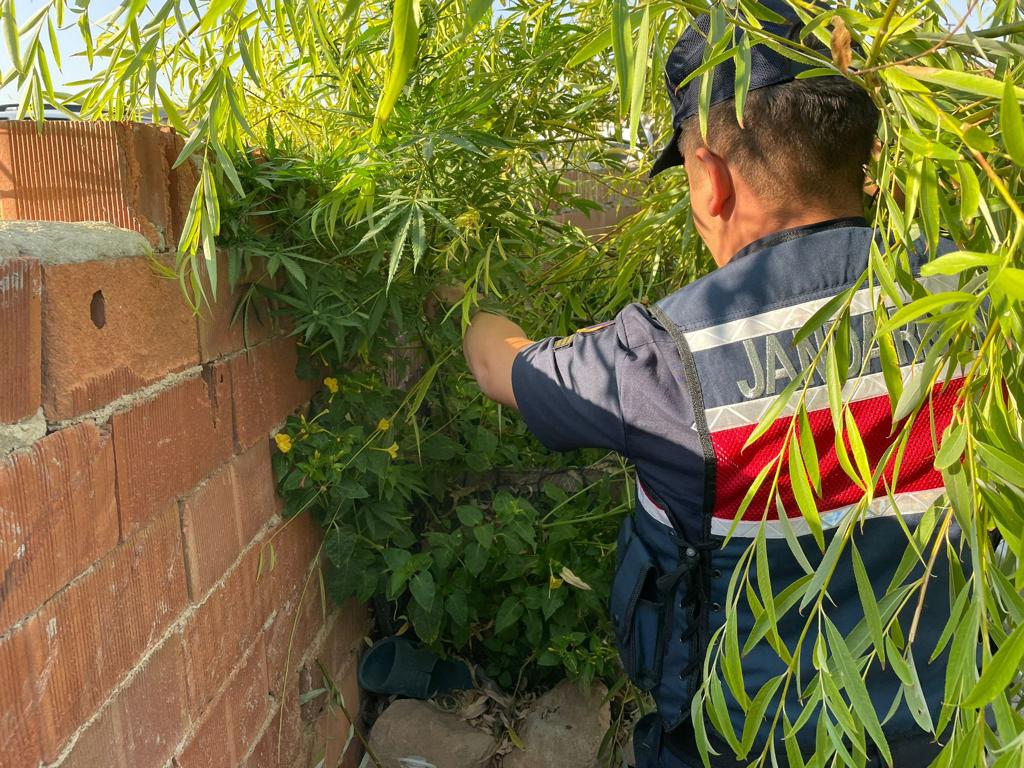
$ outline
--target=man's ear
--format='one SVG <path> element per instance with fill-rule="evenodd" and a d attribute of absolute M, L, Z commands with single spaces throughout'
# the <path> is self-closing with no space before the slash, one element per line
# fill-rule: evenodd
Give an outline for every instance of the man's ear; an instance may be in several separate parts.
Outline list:
<path fill-rule="evenodd" d="M 729 167 L 723 159 L 705 147 L 700 147 L 694 152 L 695 158 L 706 177 L 709 188 L 708 213 L 716 217 L 727 215 L 735 195 L 735 187 Z"/>

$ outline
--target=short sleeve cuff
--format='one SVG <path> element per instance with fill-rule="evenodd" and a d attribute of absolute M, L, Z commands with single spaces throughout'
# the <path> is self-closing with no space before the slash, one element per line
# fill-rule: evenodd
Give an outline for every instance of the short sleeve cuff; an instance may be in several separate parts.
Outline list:
<path fill-rule="evenodd" d="M 559 438 L 557 432 L 551 428 L 551 424 L 544 416 L 545 406 L 544 384 L 550 385 L 544 374 L 536 369 L 531 362 L 531 353 L 542 341 L 521 350 L 514 359 L 511 378 L 513 391 L 518 409 L 530 432 L 547 448 L 554 451 L 566 450 L 569 446 Z"/>

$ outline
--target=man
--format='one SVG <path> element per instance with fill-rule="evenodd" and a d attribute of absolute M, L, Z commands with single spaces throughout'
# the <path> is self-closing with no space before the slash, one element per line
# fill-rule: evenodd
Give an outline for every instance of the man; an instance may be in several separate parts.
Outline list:
<path fill-rule="evenodd" d="M 808 68 L 762 46 L 754 46 L 744 128 L 736 124 L 732 61 L 715 70 L 706 143 L 697 124 L 699 77 L 679 87 L 701 63 L 709 22 L 699 17 L 673 49 L 665 67 L 676 132 L 651 173 L 685 164 L 695 226 L 720 269 L 658 302 L 656 307 L 628 306 L 613 321 L 579 331 L 570 337 L 532 343 L 517 324 L 487 312 L 475 315 L 463 342 L 468 363 L 486 396 L 520 410 L 531 431 L 551 450 L 597 447 L 616 450 L 634 462 L 638 479 L 638 509 L 621 527 L 610 607 L 623 664 L 634 683 L 655 696 L 657 715 L 642 720 L 635 735 L 638 766 L 676 768 L 701 765 L 690 716 L 710 638 L 724 624 L 726 587 L 754 537 L 763 530 L 775 594 L 805 574 L 784 535 L 789 526 L 814 567 L 824 556 L 794 500 L 787 463 L 783 460 L 778 498 L 789 522 L 780 521 L 766 481 L 737 523 L 735 519 L 759 471 L 786 449 L 790 409 L 752 446 L 743 446 L 766 409 L 801 370 L 809 370 L 824 342 L 820 332 L 794 346 L 792 337 L 826 300 L 858 281 L 866 267 L 874 232 L 863 217 L 863 186 L 880 114 L 867 93 L 844 77 L 795 78 Z M 932 415 L 915 422 L 897 481 L 887 474 L 853 537 L 876 596 L 885 594 L 907 545 L 902 522 L 912 529 L 942 490 L 930 430 L 940 435 L 950 420 L 953 396 L 950 388 L 932 398 Z M 878 462 L 892 437 L 891 411 L 880 367 L 872 296 L 865 288 L 851 304 L 851 373 L 864 373 L 847 399 L 872 462 Z M 837 462 L 827 390 L 819 371 L 812 374 L 806 400 L 822 475 L 818 501 L 826 547 L 863 494 Z M 864 678 L 898 767 L 926 766 L 939 751 L 934 736 L 921 730 L 901 696 L 898 678 L 875 662 Z M 932 568 L 929 600 L 917 620 L 918 670 L 929 709 L 936 715 L 943 692 L 943 664 L 926 662 L 942 627 L 949 564 L 940 556 Z M 830 581 L 828 617 L 841 633 L 848 634 L 863 616 L 848 546 Z M 744 684 L 750 697 L 785 666 L 763 640 L 744 659 Z M 785 20 L 763 25 L 774 35 L 800 40 L 802 24 L 784 0 L 761 0 Z M 793 608 L 778 620 L 780 637 L 794 650 L 806 617 Z M 740 761 L 707 723 L 716 766 L 745 766 L 759 751 Z M 895 339 L 900 363 L 908 367 L 920 353 L 921 340 L 906 330 Z M 786 713 L 792 723 L 808 704 L 793 685 L 787 690 Z M 755 622 L 745 599 L 737 601 L 741 645 Z M 813 680 L 812 649 L 807 641 L 801 653 L 800 686 Z M 816 712 L 797 745 L 805 758 L 814 752 Z M 733 729 L 741 734 L 745 713 L 726 689 Z M 867 765 L 884 764 L 876 749 L 868 744 Z M 776 740 L 778 764 L 785 765 L 786 750 Z M 910 269 L 916 273 L 924 257 L 910 255 Z M 886 482 L 898 503 L 897 513 L 887 499 Z M 758 736 L 761 745 L 769 738 L 767 724 Z M 914 607 L 901 617 L 908 628 Z"/>

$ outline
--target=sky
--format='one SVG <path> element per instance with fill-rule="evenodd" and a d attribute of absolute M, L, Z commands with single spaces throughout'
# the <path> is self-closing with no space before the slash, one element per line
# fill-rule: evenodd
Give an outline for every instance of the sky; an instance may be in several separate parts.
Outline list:
<path fill-rule="evenodd" d="M 84 56 L 68 56 L 65 52 L 80 51 L 82 47 L 81 38 L 72 18 L 72 28 L 58 31 L 58 41 L 64 55 L 62 71 L 50 73 L 58 89 L 66 83 L 82 79 L 89 75 L 89 69 Z M 14 0 L 17 17 L 20 23 L 30 18 L 33 13 L 42 7 L 44 0 Z M 90 16 L 95 19 L 102 18 L 120 5 L 120 0 L 89 0 Z M 16 84 L 11 84 L 0 89 L 0 103 L 13 103 L 19 100 Z M 948 7 L 954 11 L 958 17 L 964 13 L 968 0 L 945 0 Z M 0 73 L 5 73 L 11 65 L 10 58 L 5 46 L 0 45 Z M 992 0 L 982 0 L 982 6 Z"/>

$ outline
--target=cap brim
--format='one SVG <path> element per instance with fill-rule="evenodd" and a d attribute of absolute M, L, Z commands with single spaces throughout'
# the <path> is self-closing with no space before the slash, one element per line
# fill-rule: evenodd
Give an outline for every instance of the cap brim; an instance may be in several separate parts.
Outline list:
<path fill-rule="evenodd" d="M 652 167 L 649 174 L 649 178 L 652 178 L 663 171 L 669 168 L 684 165 L 684 160 L 679 149 L 679 141 L 681 134 L 681 128 L 676 128 L 670 141 L 664 148 Z"/>

